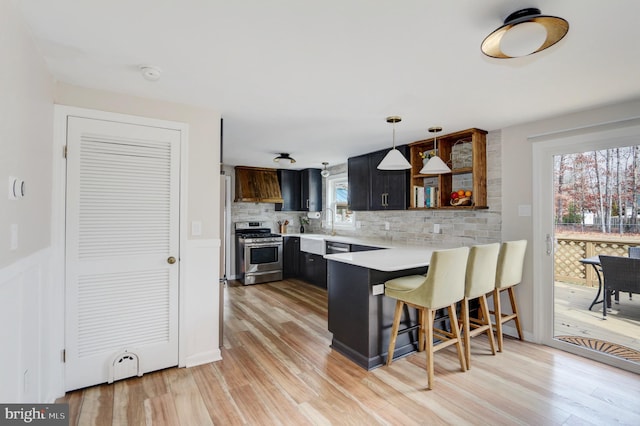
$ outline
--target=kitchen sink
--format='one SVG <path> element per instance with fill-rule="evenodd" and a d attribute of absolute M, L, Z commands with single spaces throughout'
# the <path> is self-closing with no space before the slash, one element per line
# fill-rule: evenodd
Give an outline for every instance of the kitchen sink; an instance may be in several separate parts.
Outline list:
<path fill-rule="evenodd" d="M 325 240 L 323 235 L 315 234 L 309 235 L 300 235 L 300 249 L 301 251 L 319 255 L 326 255 L 326 247 Z"/>

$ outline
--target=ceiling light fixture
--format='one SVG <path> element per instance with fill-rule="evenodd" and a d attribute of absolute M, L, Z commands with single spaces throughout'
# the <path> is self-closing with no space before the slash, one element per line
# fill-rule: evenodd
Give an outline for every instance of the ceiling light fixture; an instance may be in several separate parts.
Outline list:
<path fill-rule="evenodd" d="M 327 169 L 328 162 L 322 162 L 322 163 L 324 167 L 320 174 L 321 174 L 322 177 L 326 178 L 330 175 L 330 171 L 328 170 Z"/>
<path fill-rule="evenodd" d="M 430 158 L 420 171 L 420 174 L 443 174 L 450 173 L 451 170 L 446 164 L 438 155 L 436 133 L 442 131 L 442 127 L 436 126 L 428 128 L 429 133 L 434 133 L 434 149 L 435 155 Z"/>
<path fill-rule="evenodd" d="M 291 156 L 287 153 L 281 153 L 276 157 L 272 160 L 275 162 L 285 166 L 288 165 L 292 164 L 296 162 L 296 160 L 290 157 Z"/>
<path fill-rule="evenodd" d="M 376 169 L 383 170 L 399 170 L 410 169 L 411 165 L 403 155 L 400 151 L 395 148 L 395 123 L 400 122 L 402 117 L 396 116 L 391 116 L 386 118 L 386 121 L 393 124 L 393 144 L 392 148 L 378 165 Z"/>
<path fill-rule="evenodd" d="M 545 50 L 560 41 L 567 33 L 569 29 L 569 24 L 565 19 L 553 16 L 541 15 L 540 9 L 534 8 L 527 8 L 512 13 L 504 20 L 504 24 L 485 38 L 480 46 L 482 51 L 485 55 L 495 58 L 511 58 L 525 56 Z"/>
<path fill-rule="evenodd" d="M 149 65 L 139 65 L 139 69 L 144 79 L 154 82 L 159 80 L 161 76 L 162 70 L 157 67 Z"/>

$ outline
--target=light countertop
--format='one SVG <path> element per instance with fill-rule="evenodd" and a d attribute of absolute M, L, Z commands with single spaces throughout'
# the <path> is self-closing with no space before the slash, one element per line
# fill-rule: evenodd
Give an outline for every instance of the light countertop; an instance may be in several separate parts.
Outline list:
<path fill-rule="evenodd" d="M 435 248 L 417 247 L 395 247 L 386 249 L 367 251 L 324 255 L 324 258 L 331 261 L 336 261 L 375 270 L 388 272 L 415 268 L 429 265 L 431 256 Z"/>
<path fill-rule="evenodd" d="M 428 266 L 433 252 L 444 247 L 408 246 L 395 243 L 388 240 L 363 238 L 335 235 L 304 233 L 287 233 L 282 236 L 306 238 L 316 240 L 339 242 L 382 248 L 378 250 L 331 254 L 325 254 L 324 258 L 330 261 L 336 261 L 366 268 L 387 272 L 409 269 Z"/>

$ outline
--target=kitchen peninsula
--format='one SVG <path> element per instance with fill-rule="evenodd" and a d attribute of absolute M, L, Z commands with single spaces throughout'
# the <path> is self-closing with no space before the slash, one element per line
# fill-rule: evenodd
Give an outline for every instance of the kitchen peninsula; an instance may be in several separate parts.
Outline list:
<path fill-rule="evenodd" d="M 368 371 L 385 363 L 396 300 L 384 296 L 384 281 L 407 275 L 425 274 L 434 249 L 422 247 L 405 247 L 324 255 L 327 261 L 328 329 L 333 335 L 331 347 Z M 418 349 L 417 311 L 406 306 L 400 328 L 412 328 L 409 332 L 398 335 L 394 358 L 401 357 Z"/>

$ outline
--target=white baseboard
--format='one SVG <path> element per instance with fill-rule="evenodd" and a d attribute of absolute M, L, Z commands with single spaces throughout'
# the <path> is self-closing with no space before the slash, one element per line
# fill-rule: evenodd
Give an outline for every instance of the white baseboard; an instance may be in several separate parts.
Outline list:
<path fill-rule="evenodd" d="M 218 361 L 222 360 L 220 348 L 212 351 L 196 354 L 191 355 L 185 359 L 185 366 L 187 368 L 209 363 Z"/>

